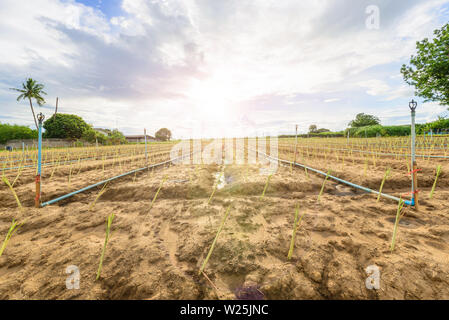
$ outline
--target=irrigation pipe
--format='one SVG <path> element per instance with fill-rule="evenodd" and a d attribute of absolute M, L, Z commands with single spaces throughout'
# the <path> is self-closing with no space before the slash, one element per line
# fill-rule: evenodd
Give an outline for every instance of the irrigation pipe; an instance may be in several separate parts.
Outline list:
<path fill-rule="evenodd" d="M 364 191 L 368 193 L 373 193 L 392 200 L 399 202 L 401 199 L 397 197 L 390 195 L 358 185 L 353 183 L 328 174 L 324 172 L 298 163 L 280 159 L 270 156 L 262 152 L 258 152 L 271 160 L 287 164 L 301 167 L 321 175 L 325 176 L 336 181 L 350 186 Z M 406 205 L 415 206 L 413 197 L 412 200 L 403 201 Z"/>
<path fill-rule="evenodd" d="M 87 160 L 101 161 L 104 159 L 101 158 L 92 157 L 88 158 L 79 159 L 67 160 L 68 161 L 62 160 L 61 159 L 60 164 L 62 161 L 62 165 L 67 165 L 65 164 L 81 161 L 89 161 Z M 1 170 L 11 170 L 23 168 L 34 168 L 37 166 L 34 164 L 30 165 L 26 165 L 22 166 L 5 168 L 1 168 Z M 116 158 L 116 157 L 112 156 L 105 157 L 104 160 L 117 159 L 120 159 L 133 156 L 134 155 L 128 154 L 130 155 L 122 155 Z M 42 164 L 42 166 L 47 166 L 51 167 L 57 165 L 57 163 L 53 162 L 47 162 Z M 157 154 L 155 155 L 160 155 L 170 153 L 170 151 L 165 151 Z M 140 153 L 136 156 L 140 156 L 144 155 L 144 153 Z"/>
<path fill-rule="evenodd" d="M 363 153 L 375 155 L 396 156 L 401 156 L 401 157 L 405 156 L 409 157 L 412 155 L 408 154 L 404 154 L 398 153 L 397 154 L 393 153 L 389 153 L 375 152 L 360 150 L 343 149 L 335 148 L 321 148 L 313 147 L 309 147 L 313 150 L 325 150 L 344 151 L 360 153 Z M 423 158 L 423 159 L 428 158 L 434 158 L 449 159 L 449 156 L 431 155 L 418 155 L 417 153 L 416 157 Z M 306 148 L 306 146 L 300 146 L 300 148 Z"/>
<path fill-rule="evenodd" d="M 44 207 L 73 196 L 77 194 L 91 189 L 103 184 L 117 179 L 137 172 L 160 166 L 162 166 L 171 162 L 182 159 L 188 156 L 189 156 L 190 158 L 191 154 L 187 155 L 185 155 L 177 158 L 165 161 L 160 163 L 154 164 L 141 168 L 136 169 L 105 180 L 99 182 L 88 186 L 83 188 L 67 194 L 41 204 L 41 207 Z"/>

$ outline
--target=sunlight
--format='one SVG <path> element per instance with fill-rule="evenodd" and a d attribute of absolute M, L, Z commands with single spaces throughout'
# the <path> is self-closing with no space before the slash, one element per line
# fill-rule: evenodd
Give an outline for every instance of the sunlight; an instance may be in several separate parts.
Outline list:
<path fill-rule="evenodd" d="M 212 78 L 204 81 L 199 80 L 194 82 L 188 94 L 194 105 L 194 116 L 201 121 L 222 124 L 229 122 L 233 119 L 234 112 L 234 108 L 231 94 L 232 94 L 227 81 L 220 80 L 216 78 Z"/>

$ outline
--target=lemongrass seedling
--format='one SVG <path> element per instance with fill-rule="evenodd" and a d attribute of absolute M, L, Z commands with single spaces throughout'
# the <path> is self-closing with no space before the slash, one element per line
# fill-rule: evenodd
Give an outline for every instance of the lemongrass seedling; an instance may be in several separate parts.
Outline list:
<path fill-rule="evenodd" d="M 395 224 L 394 226 L 392 240 L 390 248 L 390 251 L 393 252 L 395 245 L 397 230 L 398 226 L 401 216 L 401 211 L 404 205 L 404 201 L 401 199 L 400 198 L 398 205 L 396 216 Z"/>
<path fill-rule="evenodd" d="M 365 159 L 364 172 L 364 176 L 366 176 L 367 172 L 368 163 L 368 159 L 366 157 Z"/>
<path fill-rule="evenodd" d="M 380 186 L 379 193 L 377 198 L 377 202 L 379 202 L 383 187 L 386 180 L 389 176 L 390 174 L 391 168 L 387 168 Z"/>
<path fill-rule="evenodd" d="M 441 171 L 441 165 L 438 165 L 437 168 L 435 180 L 432 187 L 429 197 L 431 199 L 432 199 L 435 189 L 437 181 Z"/>
<path fill-rule="evenodd" d="M 23 166 L 21 165 L 20 164 L 18 174 L 16 176 L 12 184 L 10 185 L 13 187 L 17 180 L 20 176 L 23 170 Z"/>
<path fill-rule="evenodd" d="M 96 197 L 93 202 L 89 207 L 89 211 L 92 211 L 96 203 L 101 196 L 101 195 L 105 193 L 107 184 L 109 183 L 107 181 L 103 186 L 102 188 Z"/>
<path fill-rule="evenodd" d="M 158 189 L 150 205 L 149 211 L 152 207 L 162 187 L 167 178 L 167 176 L 164 176 Z"/>
<path fill-rule="evenodd" d="M 6 162 L 5 162 L 2 169 L 2 177 L 6 176 L 5 175 Z"/>
<path fill-rule="evenodd" d="M 324 190 L 325 184 L 328 179 L 331 172 L 331 170 L 328 170 L 328 171 L 322 185 L 318 198 L 318 202 L 320 202 L 321 196 Z"/>
<path fill-rule="evenodd" d="M 220 181 L 222 175 L 224 171 L 225 170 L 222 170 L 219 175 L 217 181 L 214 183 L 213 190 L 208 200 L 207 204 L 211 204 L 210 203 L 215 193 L 218 186 L 218 184 Z"/>
<path fill-rule="evenodd" d="M 18 197 L 13 187 L 10 183 L 6 176 L 3 176 L 2 179 L 4 183 L 8 186 L 12 193 L 16 201 L 19 208 L 20 209 L 22 209 L 22 206 Z"/>
<path fill-rule="evenodd" d="M 290 246 L 287 258 L 289 261 L 291 258 L 293 253 L 295 240 L 295 237 L 301 221 L 305 213 L 305 212 L 302 214 L 300 218 L 299 219 L 299 204 L 297 204 L 295 211 L 295 217 L 292 235 Z"/>
<path fill-rule="evenodd" d="M 68 183 L 69 188 L 71 184 L 72 167 L 72 164 L 69 165 L 70 171 L 69 169 Z"/>
<path fill-rule="evenodd" d="M 78 161 L 78 164 L 79 168 L 77 172 L 77 176 L 80 172 L 81 170 L 81 156 Z"/>
<path fill-rule="evenodd" d="M 269 182 L 272 176 L 272 174 L 268 175 L 265 186 L 263 190 L 263 192 L 261 196 L 260 195 L 260 199 L 263 199 L 264 197 L 269 184 Z"/>
<path fill-rule="evenodd" d="M 108 216 L 107 220 L 106 235 L 104 245 L 102 250 L 102 254 L 101 254 L 99 266 L 97 272 L 96 280 L 98 280 L 101 274 L 101 273 L 106 247 L 110 237 L 110 231 L 113 220 L 115 215 L 112 213 Z"/>
<path fill-rule="evenodd" d="M 214 239 L 210 249 L 198 273 L 198 275 L 201 275 L 202 271 L 203 272 L 206 265 L 211 255 L 214 248 L 219 235 L 221 232 L 227 218 L 228 217 L 231 206 L 232 205 L 229 205 L 226 211 L 225 215 L 222 220 L 216 235 Z"/>
<path fill-rule="evenodd" d="M 19 224 L 18 224 L 13 218 L 12 223 L 4 240 L 0 249 L 0 257 L 1 257 L 8 243 L 15 231 L 17 231 L 17 229 L 23 225 L 23 223 Z"/>

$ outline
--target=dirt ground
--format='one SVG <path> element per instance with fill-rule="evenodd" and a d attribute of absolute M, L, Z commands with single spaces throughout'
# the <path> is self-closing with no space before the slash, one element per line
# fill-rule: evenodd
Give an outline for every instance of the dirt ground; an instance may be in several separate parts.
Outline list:
<path fill-rule="evenodd" d="M 394 252 L 389 252 L 397 206 L 393 200 L 383 199 L 376 203 L 376 197 L 327 180 L 321 202 L 317 201 L 324 177 L 282 165 L 271 178 L 264 198 L 260 198 L 268 177 L 260 165 L 225 165 L 224 170 L 225 186 L 216 191 L 211 202 L 207 203 L 221 165 L 178 165 L 125 177 L 109 184 L 93 209 L 89 209 L 101 187 L 89 191 L 41 209 L 33 209 L 34 189 L 32 180 L 23 175 L 15 187 L 25 209 L 19 210 L 9 189 L 4 184 L 0 188 L 0 241 L 4 239 L 13 218 L 24 223 L 13 236 L 0 259 L 0 299 L 236 299 L 240 298 L 289 299 L 449 299 L 449 209 L 445 201 L 449 196 L 449 176 L 443 168 L 433 200 L 428 200 L 428 194 L 434 179 L 434 163 L 423 161 L 420 182 L 420 210 L 407 208 L 400 222 Z M 56 174 L 51 184 L 45 184 L 48 171 L 43 178 L 43 197 L 45 201 L 101 180 L 102 173 L 96 164 L 79 173 L 68 189 L 66 176 L 61 172 Z M 351 163 L 348 159 L 344 165 L 334 161 L 331 166 L 333 175 L 378 190 L 383 174 L 383 167 L 379 163 L 364 174 L 364 162 Z M 390 160 L 388 164 L 394 169 L 392 175 L 385 184 L 384 192 L 398 196 L 410 191 L 410 181 L 404 162 Z M 107 247 L 101 277 L 95 282 L 96 273 L 105 236 L 106 218 L 111 213 L 115 214 L 111 237 Z M 208 279 L 198 272 L 210 248 L 225 212 L 230 205 L 230 211 L 205 270 Z M 287 260 L 293 226 L 296 203 L 304 215 L 297 233 L 292 260 Z M 380 288 L 372 291 L 366 288 L 367 266 L 376 265 L 380 271 Z M 76 265 L 80 272 L 80 289 L 66 289 L 66 267 Z M 318 158 L 307 161 L 310 165 L 325 171 L 328 165 Z M 151 209 L 150 204 L 164 177 L 165 181 Z"/>

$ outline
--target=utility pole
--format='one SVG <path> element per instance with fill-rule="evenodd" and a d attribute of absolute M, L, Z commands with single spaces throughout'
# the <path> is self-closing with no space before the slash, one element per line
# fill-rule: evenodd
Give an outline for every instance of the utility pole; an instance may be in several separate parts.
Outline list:
<path fill-rule="evenodd" d="M 58 102 L 59 98 L 57 96 L 56 99 L 56 104 L 55 111 L 54 115 L 56 115 L 58 110 Z"/>
<path fill-rule="evenodd" d="M 38 208 L 40 207 L 41 185 L 41 173 L 42 151 L 42 124 L 45 117 L 42 113 L 37 114 L 38 124 L 38 169 L 35 182 L 36 182 L 36 190 L 35 203 L 35 207 Z"/>
<path fill-rule="evenodd" d="M 144 132 L 145 144 L 145 153 L 146 165 L 148 165 L 148 161 L 147 146 L 147 139 L 146 128 L 144 128 Z"/>
<path fill-rule="evenodd" d="M 297 148 L 298 138 L 297 134 L 298 130 L 298 125 L 296 125 L 295 128 L 295 150 L 294 159 L 294 163 L 296 163 Z"/>
<path fill-rule="evenodd" d="M 418 103 L 413 100 L 409 103 L 409 107 L 411 111 L 411 164 L 412 170 L 411 174 L 412 182 L 412 197 L 415 208 L 417 209 L 419 208 L 417 188 L 418 188 L 417 171 L 417 167 L 415 149 L 415 143 L 416 138 L 415 129 L 415 119 L 417 104 Z"/>

